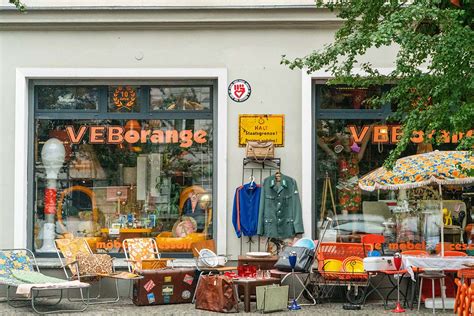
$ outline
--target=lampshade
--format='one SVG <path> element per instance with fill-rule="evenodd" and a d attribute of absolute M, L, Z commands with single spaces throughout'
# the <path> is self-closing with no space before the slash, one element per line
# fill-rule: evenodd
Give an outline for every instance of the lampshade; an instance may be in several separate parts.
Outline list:
<path fill-rule="evenodd" d="M 127 131 L 131 130 L 135 130 L 137 131 L 141 130 L 141 126 L 139 122 L 136 120 L 128 120 L 125 126 L 125 130 Z"/>
<path fill-rule="evenodd" d="M 63 164 L 65 160 L 65 150 L 64 146 L 62 142 L 56 138 L 51 138 L 45 142 L 42 149 L 41 154 L 42 161 L 46 171 L 46 179 L 57 179 L 59 171 Z"/>

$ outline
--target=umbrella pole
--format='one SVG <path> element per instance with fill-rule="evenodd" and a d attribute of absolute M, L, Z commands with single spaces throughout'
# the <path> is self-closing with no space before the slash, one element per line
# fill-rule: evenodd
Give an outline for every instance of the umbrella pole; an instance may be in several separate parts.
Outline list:
<path fill-rule="evenodd" d="M 443 209 L 443 203 L 442 192 L 442 188 L 441 184 L 438 184 L 440 197 L 440 204 L 441 222 L 441 256 L 444 257 L 444 235 L 444 228 Z"/>

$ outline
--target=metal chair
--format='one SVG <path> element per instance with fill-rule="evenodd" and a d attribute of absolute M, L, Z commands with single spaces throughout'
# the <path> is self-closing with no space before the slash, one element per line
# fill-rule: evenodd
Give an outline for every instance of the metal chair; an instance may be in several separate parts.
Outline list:
<path fill-rule="evenodd" d="M 129 272 L 134 272 L 138 270 L 142 270 L 143 266 L 142 264 L 144 260 L 160 260 L 161 258 L 156 242 L 154 238 L 131 238 L 129 239 L 124 239 L 122 243 L 125 256 Z"/>
<path fill-rule="evenodd" d="M 215 240 L 205 240 L 191 244 L 191 248 L 193 249 L 193 254 L 195 261 L 196 269 L 198 270 L 199 274 L 198 280 L 196 286 L 196 290 L 193 296 L 192 303 L 194 303 L 196 298 L 196 292 L 198 288 L 201 281 L 201 276 L 212 273 L 220 274 L 224 273 L 228 271 L 234 271 L 238 268 L 234 266 L 214 267 L 205 267 L 200 265 L 200 258 L 199 251 L 205 248 L 215 252 L 216 250 Z"/>
<path fill-rule="evenodd" d="M 296 304 L 301 306 L 310 305 L 316 305 L 317 301 L 309 289 L 307 284 L 310 284 L 311 279 L 312 267 L 314 262 L 316 258 L 316 250 L 315 255 L 312 259 L 311 263 L 306 271 L 292 271 L 283 276 L 280 283 L 283 284 L 285 280 L 291 276 L 292 279 L 293 284 L 295 280 L 302 286 L 302 288 L 299 293 L 293 301 L 297 302 L 305 292 L 307 294 L 306 298 L 312 301 L 312 303 L 308 303 Z M 319 249 L 319 241 L 315 248 L 315 250 Z M 294 283 L 293 286 L 294 288 Z"/>
<path fill-rule="evenodd" d="M 65 280 L 47 276 L 41 273 L 36 261 L 34 254 L 28 249 L 0 249 L 0 285 L 6 286 L 6 302 L 13 308 L 25 306 L 12 303 L 15 302 L 29 302 L 34 312 L 41 314 L 46 314 L 62 312 L 81 312 L 87 309 L 89 293 L 89 285 L 83 283 L 75 284 L 71 284 Z M 59 296 L 56 302 L 49 304 L 41 304 L 50 308 L 57 305 L 63 300 L 63 290 L 87 288 L 87 299 L 81 302 L 84 307 L 77 309 L 59 309 L 43 311 L 37 308 L 37 300 L 40 298 L 48 298 L 56 296 L 39 296 L 40 292 L 45 291 L 60 291 Z M 26 284 L 34 284 L 29 290 L 32 298 L 25 298 L 11 297 L 10 290 L 13 287 L 18 287 Z M 44 283 L 49 283 L 46 285 L 40 285 Z"/>
<path fill-rule="evenodd" d="M 87 241 L 83 238 L 74 238 L 72 239 L 59 239 L 55 240 L 56 251 L 61 263 L 65 275 L 68 280 L 77 280 L 91 284 L 97 282 L 98 286 L 97 296 L 90 298 L 89 304 L 93 305 L 96 304 L 105 304 L 118 302 L 120 298 L 118 283 L 117 279 L 112 277 L 112 274 L 116 272 L 112 263 L 112 273 L 108 275 L 104 274 L 98 275 L 97 274 L 91 275 L 81 275 L 80 271 L 80 267 L 77 260 L 78 254 L 87 255 L 92 255 L 93 253 Z M 110 299 L 101 299 L 102 279 L 105 278 L 112 278 L 115 285 L 115 296 Z M 80 289 L 81 300 L 85 300 L 82 289 Z M 68 300 L 72 302 L 79 300 L 71 298 L 68 294 Z"/>

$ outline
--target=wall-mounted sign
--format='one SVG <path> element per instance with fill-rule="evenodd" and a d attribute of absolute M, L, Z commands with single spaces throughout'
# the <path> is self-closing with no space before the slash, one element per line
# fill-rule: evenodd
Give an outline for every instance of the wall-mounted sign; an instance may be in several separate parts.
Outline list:
<path fill-rule="evenodd" d="M 135 105 L 136 99 L 136 92 L 132 87 L 128 86 L 124 87 L 122 86 L 118 86 L 115 90 L 112 98 L 115 106 L 118 108 L 124 108 L 129 110 Z"/>
<path fill-rule="evenodd" d="M 247 141 L 271 141 L 278 147 L 284 147 L 284 114 L 274 115 L 257 114 L 253 115 L 243 114 L 239 116 L 239 146 L 243 147 L 246 146 Z"/>
<path fill-rule="evenodd" d="M 140 143 L 144 144 L 149 141 L 154 144 L 173 143 L 179 143 L 180 147 L 187 148 L 194 143 L 202 144 L 207 142 L 207 132 L 203 130 L 180 130 L 140 129 L 142 130 L 132 129 L 128 130 L 121 126 L 89 126 L 81 125 L 77 131 L 73 126 L 66 126 L 66 131 L 69 139 L 72 144 L 81 144 L 83 139 L 90 144 L 120 144 L 126 142 L 130 144 Z M 87 131 L 89 137 L 85 137 Z"/>
<path fill-rule="evenodd" d="M 233 81 L 229 84 L 228 90 L 228 94 L 231 99 L 236 102 L 243 102 L 247 100 L 250 96 L 251 94 L 251 87 L 249 83 L 245 80 L 241 79 L 237 79 Z"/>
<path fill-rule="evenodd" d="M 365 125 L 360 128 L 354 125 L 347 125 L 352 137 L 356 143 L 361 143 L 367 136 L 370 130 L 371 132 L 371 139 L 372 143 L 381 143 L 385 144 L 390 143 L 394 144 L 398 142 L 402 135 L 402 129 L 400 125 L 372 125 L 374 126 Z M 474 134 L 474 130 L 469 130 L 466 134 L 462 133 L 450 133 L 442 130 L 442 141 L 445 143 L 457 143 L 465 136 L 470 137 Z M 433 137 L 434 131 L 425 135 L 424 131 L 415 131 L 410 140 L 414 143 L 421 143 L 425 140 Z"/>

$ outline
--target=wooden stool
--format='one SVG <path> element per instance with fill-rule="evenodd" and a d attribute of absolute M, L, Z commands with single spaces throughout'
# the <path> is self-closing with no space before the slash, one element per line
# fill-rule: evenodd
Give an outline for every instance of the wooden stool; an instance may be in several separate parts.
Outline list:
<path fill-rule="evenodd" d="M 443 311 L 445 310 L 444 297 L 444 282 L 445 274 L 441 272 L 437 273 L 423 273 L 419 274 L 420 284 L 419 294 L 418 305 L 418 311 L 420 310 L 421 300 L 423 282 L 424 278 L 432 281 L 432 290 L 433 310 L 433 314 L 435 314 L 435 280 L 439 280 L 440 283 L 441 295 Z"/>

